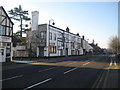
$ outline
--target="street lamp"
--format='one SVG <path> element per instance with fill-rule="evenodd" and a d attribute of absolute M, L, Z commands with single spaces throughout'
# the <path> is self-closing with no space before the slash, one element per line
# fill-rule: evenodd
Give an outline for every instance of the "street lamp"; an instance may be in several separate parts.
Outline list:
<path fill-rule="evenodd" d="M 49 27 L 48 33 L 49 37 L 48 35 L 48 58 L 50 55 L 50 24 L 52 20 L 52 25 L 55 25 L 54 21 L 55 20 L 51 19 L 49 21 L 49 25 L 48 29 Z"/>
<path fill-rule="evenodd" d="M 52 25 L 55 25 L 54 20 L 52 19 L 50 20 L 49 21 L 49 25 L 50 27 L 50 23 L 52 20 Z"/>
<path fill-rule="evenodd" d="M 68 56 L 68 50 L 69 38 L 69 30 L 70 30 L 67 26 L 66 31 L 67 32 L 66 35 L 67 33 L 66 40 L 66 47 L 65 51 L 66 55 L 64 56 Z"/>

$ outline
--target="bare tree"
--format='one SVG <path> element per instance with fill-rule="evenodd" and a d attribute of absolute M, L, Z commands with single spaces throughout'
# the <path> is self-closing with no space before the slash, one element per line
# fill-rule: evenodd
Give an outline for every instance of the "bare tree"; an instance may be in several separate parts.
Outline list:
<path fill-rule="evenodd" d="M 117 36 L 112 36 L 109 41 L 109 48 L 113 50 L 118 53 L 120 53 L 120 41 Z"/>

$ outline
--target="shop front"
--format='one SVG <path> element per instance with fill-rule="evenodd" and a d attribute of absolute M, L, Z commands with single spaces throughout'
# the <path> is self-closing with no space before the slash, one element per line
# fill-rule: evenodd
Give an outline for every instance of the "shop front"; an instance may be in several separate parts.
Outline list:
<path fill-rule="evenodd" d="M 12 54 L 11 45 L 12 47 L 11 37 L 1 36 L 0 37 L 0 62 L 5 62 L 13 60 L 12 59 Z"/>

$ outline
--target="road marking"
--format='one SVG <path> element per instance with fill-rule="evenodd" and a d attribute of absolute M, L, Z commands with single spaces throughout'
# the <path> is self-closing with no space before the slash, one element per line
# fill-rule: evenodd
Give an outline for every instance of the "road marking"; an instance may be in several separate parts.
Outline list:
<path fill-rule="evenodd" d="M 110 66 L 112 66 L 112 59 L 111 57 L 111 61 L 109 65 Z"/>
<path fill-rule="evenodd" d="M 26 90 L 34 87 L 44 83 L 49 81 L 53 79 L 52 78 L 48 78 L 50 79 L 47 79 L 43 81 L 30 86 L 22 90 Z"/>
<path fill-rule="evenodd" d="M 76 68 L 74 68 L 64 72 L 63 74 L 69 73 L 70 72 L 78 68 L 77 66 Z"/>
<path fill-rule="evenodd" d="M 112 62 L 111 61 L 109 66 L 112 66 Z"/>
<path fill-rule="evenodd" d="M 83 66 L 89 64 L 91 62 L 86 62 L 88 63 L 83 64 Z"/>
<path fill-rule="evenodd" d="M 116 67 L 116 62 L 114 60 L 114 64 Z"/>
<path fill-rule="evenodd" d="M 58 68 L 60 66 L 56 67 L 55 67 L 42 70 L 38 71 L 39 72 L 47 71 L 55 68 Z"/>
<path fill-rule="evenodd" d="M 106 70 L 102 70 L 98 76 L 95 82 L 92 87 L 93 88 L 99 88 L 100 82 L 104 75 L 105 71 Z"/>
<path fill-rule="evenodd" d="M 20 76 L 16 76 L 4 79 L 0 80 L 1 81 L 5 81 L 13 79 L 24 76 L 22 75 L 18 75 Z"/>

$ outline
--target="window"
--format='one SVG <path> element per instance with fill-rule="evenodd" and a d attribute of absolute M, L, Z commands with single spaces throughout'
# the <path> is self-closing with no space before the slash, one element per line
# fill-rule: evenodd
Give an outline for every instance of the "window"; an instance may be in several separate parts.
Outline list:
<path fill-rule="evenodd" d="M 79 42 L 79 38 L 77 38 L 78 43 Z"/>
<path fill-rule="evenodd" d="M 44 37 L 44 32 L 41 32 L 40 34 L 40 38 L 43 39 Z"/>
<path fill-rule="evenodd" d="M 75 46 L 74 42 L 71 42 L 71 47 L 72 49 L 76 47 Z"/>
<path fill-rule="evenodd" d="M 10 30 L 9 35 L 12 36 L 12 28 L 10 28 Z"/>
<path fill-rule="evenodd" d="M 56 53 L 56 46 L 50 46 L 50 53 Z"/>
<path fill-rule="evenodd" d="M 81 45 L 80 43 L 77 43 L 77 49 L 80 49 Z"/>
<path fill-rule="evenodd" d="M 50 32 L 49 36 L 49 40 L 52 40 L 52 33 Z"/>
<path fill-rule="evenodd" d="M 54 40 L 56 40 L 56 34 L 54 34 Z"/>
<path fill-rule="evenodd" d="M 5 35 L 5 27 L 4 26 L 0 26 L 0 35 Z"/>
<path fill-rule="evenodd" d="M 9 36 L 9 28 L 7 26 L 6 31 L 6 35 Z"/>
<path fill-rule="evenodd" d="M 0 23 L 2 20 L 2 16 L 0 16 Z M 2 13 L 1 9 L 0 11 L 0 15 Z"/>

